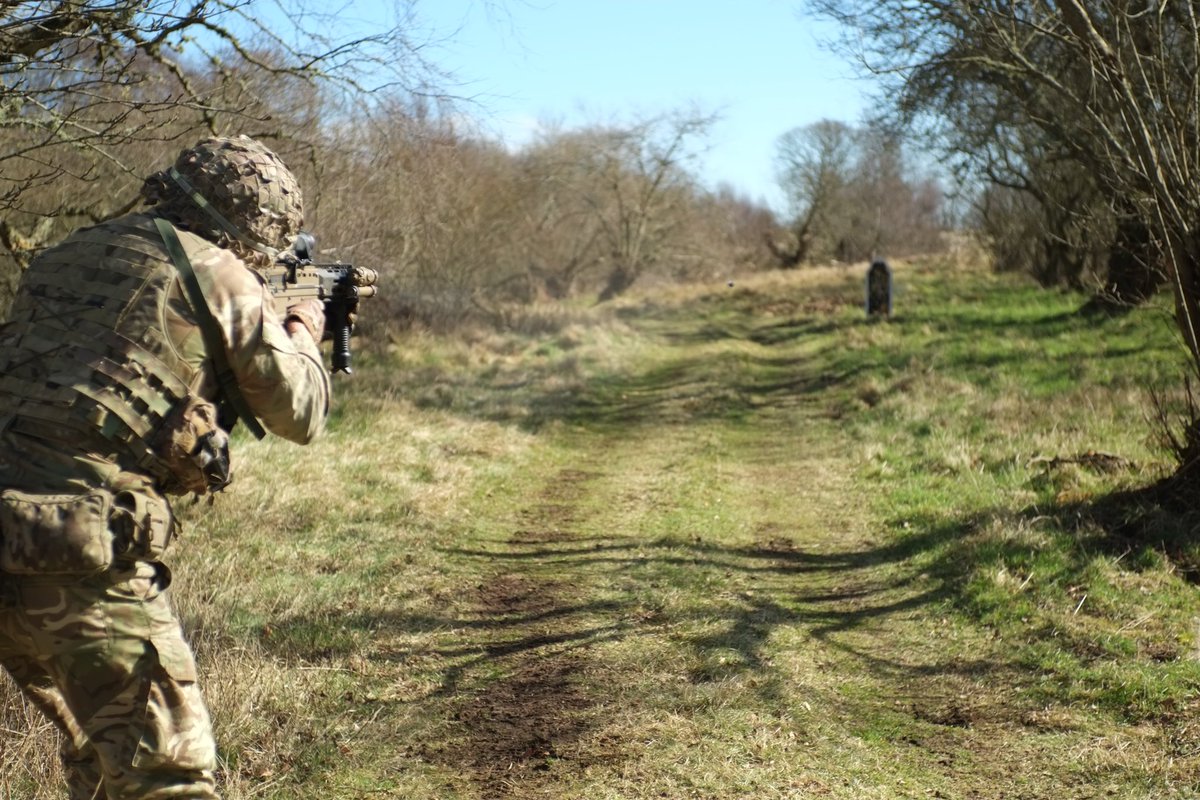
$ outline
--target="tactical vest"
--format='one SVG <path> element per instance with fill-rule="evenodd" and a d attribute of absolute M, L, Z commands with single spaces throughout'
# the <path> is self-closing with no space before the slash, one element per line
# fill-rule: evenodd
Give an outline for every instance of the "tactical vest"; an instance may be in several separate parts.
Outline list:
<path fill-rule="evenodd" d="M 115 458 L 123 468 L 151 474 L 165 491 L 181 491 L 179 469 L 164 456 L 163 435 L 175 424 L 186 407 L 205 402 L 195 394 L 205 353 L 199 336 L 179 337 L 188 343 L 184 353 L 170 339 L 168 311 L 168 293 L 177 274 L 151 217 L 138 213 L 75 232 L 62 243 L 38 256 L 25 271 L 7 325 L 0 327 L 0 431 L 8 430 L 62 446 L 65 452 L 95 452 Z M 203 240 L 181 231 L 189 255 L 204 245 Z"/>

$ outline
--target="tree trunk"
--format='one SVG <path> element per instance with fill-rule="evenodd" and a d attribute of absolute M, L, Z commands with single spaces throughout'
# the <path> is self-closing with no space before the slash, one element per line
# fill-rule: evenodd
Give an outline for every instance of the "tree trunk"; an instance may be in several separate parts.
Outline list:
<path fill-rule="evenodd" d="M 1127 215 L 1119 218 L 1115 238 L 1108 254 L 1104 286 L 1089 302 L 1085 310 L 1109 313 L 1118 313 L 1138 306 L 1149 300 L 1162 286 L 1166 279 L 1161 264 L 1161 252 L 1155 247 L 1150 229 L 1144 220 L 1134 215 Z"/>
<path fill-rule="evenodd" d="M 598 302 L 604 302 L 612 299 L 624 293 L 635 283 L 639 272 L 623 265 L 617 265 L 610 273 L 605 286 L 598 296 Z"/>
<path fill-rule="evenodd" d="M 780 246 L 769 232 L 763 235 L 765 242 L 772 255 L 779 261 L 781 269 L 795 269 L 807 259 L 813 237 L 811 230 L 813 216 L 811 212 L 805 219 L 798 224 L 793 232 L 796 241 L 794 250 L 788 250 Z"/>
<path fill-rule="evenodd" d="M 1172 237 L 1175 241 L 1169 242 L 1168 264 L 1171 270 L 1170 279 L 1174 293 L 1177 325 L 1192 356 L 1193 362 L 1200 371 L 1200 279 L 1200 244 L 1196 233 L 1185 237 Z"/>

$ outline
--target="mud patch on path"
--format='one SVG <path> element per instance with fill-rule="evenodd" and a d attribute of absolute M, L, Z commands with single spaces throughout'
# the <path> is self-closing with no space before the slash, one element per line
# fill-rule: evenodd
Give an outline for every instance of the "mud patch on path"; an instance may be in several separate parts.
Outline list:
<path fill-rule="evenodd" d="M 557 781 L 582 772 L 598 755 L 579 743 L 601 717 L 602 692 L 596 689 L 597 664 L 590 658 L 588 644 L 595 636 L 594 619 L 586 619 L 584 587 L 556 578 L 539 576 L 536 557 L 506 564 L 521 568 L 496 574 L 474 589 L 481 658 L 474 671 L 481 679 L 456 700 L 450 717 L 461 729 L 461 738 L 452 747 L 437 754 L 437 760 L 458 767 L 482 798 L 545 797 Z M 529 546 L 570 541 L 577 537 L 573 529 L 587 512 L 579 507 L 595 474 L 573 469 L 560 471 L 517 515 L 516 528 L 507 542 L 516 551 L 528 556 Z"/>
<path fill-rule="evenodd" d="M 468 739 L 460 755 L 462 765 L 472 771 L 474 780 L 486 797 L 520 797 L 553 780 L 553 773 L 558 766 L 576 772 L 585 766 L 574 746 L 580 736 L 591 729 L 588 711 L 595 705 L 578 680 L 587 667 L 587 659 L 577 654 L 558 656 L 519 663 L 515 671 L 463 705 L 454 718 L 467 729 Z"/>
<path fill-rule="evenodd" d="M 573 530 L 587 515 L 587 510 L 581 507 L 581 500 L 585 498 L 589 491 L 587 483 L 601 473 L 571 468 L 562 470 L 552 479 L 547 482 L 528 507 L 520 511 L 517 517 L 518 529 L 510 538 L 510 543 L 518 545 L 545 544 L 567 541 L 576 537 Z"/>
<path fill-rule="evenodd" d="M 461 740 L 436 757 L 444 763 L 454 764 L 485 798 L 546 796 L 546 789 L 565 773 L 578 774 L 592 758 L 576 746 L 582 736 L 593 729 L 599 703 L 589 676 L 596 669 L 586 650 L 587 635 L 572 615 L 576 597 L 572 586 L 507 572 L 476 588 L 479 614 L 489 635 L 481 645 L 488 670 L 501 673 L 500 677 L 488 680 L 460 697 L 450 717 L 461 727 Z"/>
<path fill-rule="evenodd" d="M 560 584 L 552 584 L 529 579 L 518 574 L 503 574 L 480 586 L 478 590 L 478 597 L 484 616 L 493 619 L 502 616 L 526 616 L 540 614 L 554 609 L 560 604 L 558 591 Z"/>

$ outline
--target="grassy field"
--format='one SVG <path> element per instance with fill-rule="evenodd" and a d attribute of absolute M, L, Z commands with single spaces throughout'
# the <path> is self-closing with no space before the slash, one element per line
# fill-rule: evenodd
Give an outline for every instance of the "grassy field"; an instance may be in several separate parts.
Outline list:
<path fill-rule="evenodd" d="M 1172 406 L 1186 366 L 1164 303 L 1117 318 L 1081 315 L 1085 298 L 945 263 L 896 264 L 896 317 L 888 323 L 863 319 L 861 269 L 817 269 L 643 295 L 594 309 L 548 309 L 521 320 L 524 333 L 482 334 L 460 343 L 412 336 L 360 360 L 359 374 L 341 384 L 328 435 L 308 449 L 238 438 L 237 483 L 213 504 L 184 508 L 187 528 L 171 555 L 177 603 L 194 643 L 220 740 L 224 796 L 241 798 L 1192 798 L 1200 796 L 1200 563 L 1193 519 L 1139 493 L 1172 470 L 1150 394 Z M 61 797 L 50 734 L 19 701 L 4 697 L 0 797 Z"/>

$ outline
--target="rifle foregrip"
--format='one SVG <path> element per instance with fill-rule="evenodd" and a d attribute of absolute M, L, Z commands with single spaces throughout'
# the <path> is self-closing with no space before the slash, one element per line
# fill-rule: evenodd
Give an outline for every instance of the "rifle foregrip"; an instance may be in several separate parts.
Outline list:
<path fill-rule="evenodd" d="M 347 374 L 352 374 L 350 345 L 351 335 L 351 326 L 344 317 L 337 321 L 333 329 L 333 336 L 332 365 L 334 373 L 343 372 Z"/>

